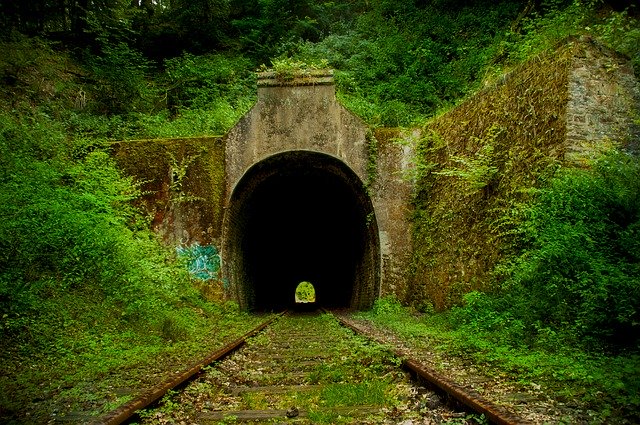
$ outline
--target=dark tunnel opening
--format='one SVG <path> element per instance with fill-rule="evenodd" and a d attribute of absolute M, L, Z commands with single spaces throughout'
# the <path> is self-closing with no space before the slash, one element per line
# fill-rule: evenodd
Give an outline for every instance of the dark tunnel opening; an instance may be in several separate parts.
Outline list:
<path fill-rule="evenodd" d="M 379 247 L 373 207 L 360 179 L 344 163 L 328 155 L 309 152 L 287 152 L 269 158 L 251 168 L 237 185 L 232 196 L 227 218 L 226 251 L 227 270 L 240 305 L 248 309 L 261 311 L 291 308 L 295 302 L 295 290 L 300 282 L 309 280 L 315 287 L 317 304 L 326 307 L 368 308 L 375 298 L 379 284 Z"/>

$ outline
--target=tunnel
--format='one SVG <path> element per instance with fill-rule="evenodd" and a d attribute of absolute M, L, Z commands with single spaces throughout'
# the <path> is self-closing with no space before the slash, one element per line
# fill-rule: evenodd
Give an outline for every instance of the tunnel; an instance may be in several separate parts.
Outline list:
<path fill-rule="evenodd" d="M 230 283 L 230 295 L 245 309 L 255 311 L 275 311 L 293 307 L 296 287 L 303 281 L 311 282 L 315 288 L 317 305 L 329 308 L 367 309 L 372 305 L 379 291 L 380 260 L 379 237 L 373 206 L 362 181 L 344 162 L 330 155 L 305 151 L 292 151 L 274 155 L 252 166 L 238 182 L 231 195 L 225 214 L 225 229 L 223 249 L 224 269 Z"/>

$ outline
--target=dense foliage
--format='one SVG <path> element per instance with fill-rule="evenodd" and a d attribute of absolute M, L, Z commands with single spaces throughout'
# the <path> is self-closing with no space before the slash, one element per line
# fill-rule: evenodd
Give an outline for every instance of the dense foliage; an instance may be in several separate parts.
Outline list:
<path fill-rule="evenodd" d="M 109 157 L 108 141 L 130 138 L 187 136 L 225 133 L 254 103 L 254 70 L 260 66 L 304 64 L 335 67 L 339 98 L 371 125 L 397 126 L 414 124 L 450 106 L 512 66 L 571 35 L 589 34 L 629 56 L 639 68 L 640 29 L 633 1 L 568 0 L 432 1 L 350 0 L 330 2 L 275 0 L 35 0 L 0 2 L 0 262 L 0 330 L 7 348 L 3 353 L 2 392 L 0 413 L 20 416 L 31 400 L 80 400 L 98 391 L 91 408 L 98 413 L 122 401 L 109 395 L 108 382 L 99 391 L 86 385 L 96 373 L 107 376 L 126 366 L 146 364 L 153 354 L 176 350 L 193 351 L 201 329 L 215 330 L 221 338 L 246 318 L 230 307 L 208 302 L 193 286 L 184 265 L 147 230 L 147 217 L 130 206 L 139 194 L 138 184 L 121 174 Z M 470 293 L 465 304 L 445 316 L 431 316 L 471 338 L 463 350 L 495 353 L 513 349 L 596 348 L 636 349 L 638 341 L 639 180 L 637 160 L 614 154 L 586 170 L 562 172 L 519 212 L 513 253 L 496 269 L 493 294 Z M 637 390 L 625 380 L 624 402 L 637 407 Z M 53 364 L 51 370 L 33 370 L 34 358 Z M 485 167 L 482 178 L 496 171 Z M 48 381 L 44 397 L 39 384 Z M 39 415 L 36 422 L 51 420 Z M 16 381 L 14 372 L 25 373 Z"/>
<path fill-rule="evenodd" d="M 149 61 L 124 43 L 111 46 L 103 56 L 91 56 L 82 64 L 50 42 L 15 34 L 1 43 L 0 72 L 3 84 L 0 94 L 0 282 L 0 330 L 4 345 L 0 358 L 3 366 L 0 376 L 0 423 L 47 423 L 62 409 L 84 410 L 87 415 L 99 415 L 123 402 L 130 394 L 115 394 L 113 385 L 134 388 L 152 385 L 170 368 L 181 367 L 179 363 L 206 350 L 209 345 L 222 345 L 227 337 L 245 332 L 255 320 L 239 313 L 233 305 L 209 302 L 193 283 L 183 261 L 170 249 L 162 246 L 148 227 L 148 218 L 131 204 L 140 194 L 139 185 L 116 168 L 105 139 L 150 134 L 193 134 L 194 128 L 181 119 L 160 119 L 149 112 L 169 115 L 167 104 L 157 104 L 158 89 L 151 83 Z M 239 113 L 229 106 L 198 112 L 195 96 L 188 110 L 203 117 L 201 121 L 187 118 L 206 127 L 194 131 L 224 131 Z M 180 58 L 171 65 L 172 75 L 159 83 L 164 88 L 184 77 Z M 217 83 L 233 77 L 233 60 L 221 58 L 199 58 L 231 64 Z M 182 114 L 186 99 L 177 99 L 174 115 Z M 232 92 L 234 106 L 248 102 Z M 176 93 L 190 88 L 188 82 L 172 89 Z M 159 369 L 150 374 L 149 363 Z M 47 364 L 45 368 L 31 367 L 36 364 Z"/>
<path fill-rule="evenodd" d="M 387 0 L 326 2 L 274 0 L 122 1 L 117 0 L 58 2 L 39 0 L 23 5 L 0 5 L 0 18 L 6 24 L 0 36 L 11 37 L 16 31 L 61 40 L 91 66 L 92 77 L 99 79 L 100 89 L 93 100 L 100 100 L 99 112 L 120 115 L 133 112 L 153 115 L 152 124 L 142 118 L 140 123 L 127 114 L 125 121 L 134 122 L 129 130 L 144 132 L 155 125 L 181 117 L 178 112 L 186 99 L 183 93 L 175 93 L 183 87 L 202 102 L 206 94 L 223 93 L 223 99 L 212 108 L 218 112 L 191 111 L 184 120 L 197 120 L 202 131 L 211 131 L 211 121 L 221 118 L 226 124 L 238 116 L 224 117 L 229 106 L 242 113 L 253 92 L 244 85 L 251 70 L 275 60 L 291 59 L 307 63 L 325 63 L 336 70 L 341 101 L 369 122 L 388 126 L 407 125 L 450 105 L 478 87 L 481 82 L 542 49 L 550 47 L 563 37 L 590 31 L 613 43 L 626 54 L 637 58 L 637 28 L 634 24 L 632 2 L 618 1 L 607 4 L 597 0 L 573 0 L 536 1 L 514 0 L 458 2 L 449 0 L 400 2 Z M 159 79 L 148 80 L 158 72 L 165 74 Z M 595 12 L 599 7 L 607 12 L 599 17 Z"/>
<path fill-rule="evenodd" d="M 537 190 L 531 203 L 521 207 L 522 220 L 517 230 L 520 247 L 516 255 L 505 260 L 498 268 L 500 289 L 498 294 L 469 293 L 465 296 L 466 307 L 454 309 L 455 321 L 485 334 L 491 339 L 508 339 L 511 343 L 532 347 L 541 345 L 547 349 L 569 344 L 600 347 L 603 342 L 612 342 L 624 347 L 635 347 L 640 339 L 640 245 L 640 164 L 636 157 L 618 153 L 604 157 L 594 164 L 591 170 L 566 170 L 559 173 L 548 186 Z"/>

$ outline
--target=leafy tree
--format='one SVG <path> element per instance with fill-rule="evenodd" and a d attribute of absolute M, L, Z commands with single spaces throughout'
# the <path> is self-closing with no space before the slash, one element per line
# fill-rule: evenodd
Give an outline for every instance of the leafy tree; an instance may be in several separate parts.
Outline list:
<path fill-rule="evenodd" d="M 48 35 L 85 44 L 89 43 L 96 37 L 108 32 L 113 34 L 118 30 L 123 30 L 122 25 L 132 5 L 126 0 L 34 0 L 25 2 L 9 1 L 0 3 L 0 21 L 4 23 L 5 36 L 15 30 L 28 35 Z"/>
<path fill-rule="evenodd" d="M 154 95 L 153 88 L 148 80 L 151 69 L 151 64 L 141 53 L 131 48 L 125 42 L 115 44 L 107 43 L 103 48 L 102 54 L 98 56 L 90 56 L 87 62 L 95 79 L 96 92 L 95 97 L 98 102 L 92 103 L 94 111 L 106 115 L 133 112 L 148 112 L 153 104 Z"/>
<path fill-rule="evenodd" d="M 295 295 L 295 301 L 298 303 L 312 303 L 316 301 L 315 289 L 311 283 L 306 281 L 302 281 L 304 282 L 300 282 L 296 288 Z"/>

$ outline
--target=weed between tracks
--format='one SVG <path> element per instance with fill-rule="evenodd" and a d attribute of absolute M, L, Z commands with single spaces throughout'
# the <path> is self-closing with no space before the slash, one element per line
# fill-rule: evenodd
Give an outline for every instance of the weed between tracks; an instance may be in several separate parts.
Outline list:
<path fill-rule="evenodd" d="M 637 349 L 615 354 L 582 350 L 576 347 L 558 345 L 546 349 L 522 347 L 512 343 L 495 331 L 490 334 L 469 326 L 453 326 L 450 314 L 420 314 L 402 306 L 393 298 L 385 298 L 377 301 L 372 311 L 354 315 L 351 319 L 368 328 L 367 334 L 378 334 L 381 340 L 403 344 L 404 348 L 417 354 L 427 364 L 458 382 L 513 410 L 534 423 L 637 424 L 640 401 L 640 388 L 639 384 L 640 358 Z"/>
<path fill-rule="evenodd" d="M 264 415 L 259 422 L 278 423 L 287 422 L 304 424 L 341 423 L 377 424 L 382 423 L 478 423 L 469 421 L 464 414 L 446 410 L 436 395 L 422 387 L 413 384 L 399 367 L 399 360 L 383 346 L 353 335 L 351 331 L 344 328 L 330 315 L 306 315 L 281 318 L 270 328 L 250 340 L 244 348 L 217 364 L 208 368 L 204 374 L 181 392 L 168 394 L 156 409 L 149 409 L 141 415 L 145 424 L 183 423 L 255 423 L 258 415 Z M 265 417 L 274 412 L 281 412 L 280 417 Z"/>

